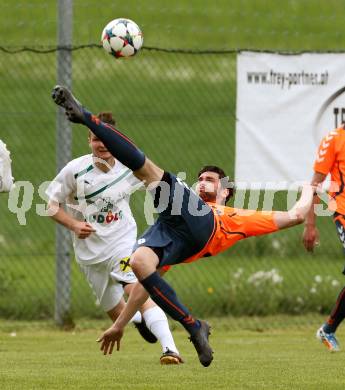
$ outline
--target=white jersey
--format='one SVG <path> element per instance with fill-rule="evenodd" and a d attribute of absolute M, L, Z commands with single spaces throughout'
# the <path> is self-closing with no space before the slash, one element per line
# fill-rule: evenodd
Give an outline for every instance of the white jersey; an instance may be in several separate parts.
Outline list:
<path fill-rule="evenodd" d="M 10 153 L 7 148 L 5 143 L 1 140 L 0 141 L 0 192 L 9 192 L 13 187 L 14 186 L 13 182 L 12 171 Z"/>
<path fill-rule="evenodd" d="M 90 223 L 96 231 L 85 239 L 80 239 L 73 233 L 73 243 L 77 261 L 83 264 L 95 264 L 112 258 L 121 259 L 130 255 L 137 236 L 137 228 L 129 204 L 130 194 L 143 185 L 133 174 L 132 171 L 116 160 L 115 165 L 106 173 L 100 170 L 94 163 L 93 156 L 89 154 L 73 160 L 62 169 L 46 190 L 49 199 L 67 206 L 66 211 L 78 220 Z"/>

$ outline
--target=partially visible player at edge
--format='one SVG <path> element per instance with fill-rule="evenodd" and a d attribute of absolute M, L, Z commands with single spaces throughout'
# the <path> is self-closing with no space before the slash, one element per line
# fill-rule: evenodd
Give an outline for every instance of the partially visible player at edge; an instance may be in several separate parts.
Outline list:
<path fill-rule="evenodd" d="M 137 228 L 129 204 L 130 194 L 143 185 L 133 175 L 131 171 L 112 156 L 101 141 L 89 130 L 88 140 L 92 153 L 77 158 L 69 162 L 58 174 L 47 189 L 49 211 L 52 219 L 69 229 L 72 233 L 74 250 L 76 259 L 89 284 L 94 292 L 101 307 L 108 315 L 113 322 L 117 319 L 121 311 L 125 307 L 124 292 L 129 296 L 137 280 L 129 265 L 129 260 L 137 235 Z M 136 327 L 145 340 L 151 343 L 160 342 L 163 353 L 160 359 L 161 364 L 178 364 L 183 362 L 174 342 L 165 313 L 149 298 L 139 309 L 132 319 Z M 115 120 L 110 112 L 103 112 L 97 115 L 104 122 L 115 125 Z"/>
<path fill-rule="evenodd" d="M 330 172 L 331 177 L 331 185 L 329 191 L 329 195 L 328 208 L 334 213 L 333 218 L 339 238 L 345 251 L 345 194 L 344 189 L 345 167 L 345 128 L 344 125 L 332 131 L 323 138 L 319 146 L 317 157 L 314 164 L 314 173 L 311 183 L 313 186 L 320 187 Z M 332 311 L 326 321 L 317 331 L 316 336 L 330 351 L 335 352 L 340 350 L 339 344 L 335 334 L 338 327 L 345 317 L 345 287 L 343 287 L 339 294 Z M 319 195 L 315 194 L 313 203 L 306 219 L 303 235 L 303 241 L 305 248 L 309 251 L 313 251 L 315 246 L 319 241 L 319 233 L 316 227 L 316 220 L 315 207 L 320 201 Z M 345 274 L 345 267 L 341 273 Z"/>
<path fill-rule="evenodd" d="M 161 266 L 193 261 L 203 257 L 213 256 L 235 244 L 239 240 L 257 235 L 266 234 L 302 223 L 311 204 L 313 196 L 313 189 L 309 184 L 304 187 L 299 201 L 287 212 L 263 212 L 235 209 L 224 206 L 225 201 L 231 194 L 231 189 L 223 185 L 219 173 L 206 170 L 200 172 L 198 190 L 200 197 L 172 174 L 165 171 L 151 161 L 125 136 L 113 127 L 103 123 L 96 117 L 86 110 L 81 105 L 65 87 L 57 86 L 53 89 L 52 96 L 55 103 L 63 107 L 69 120 L 87 126 L 104 144 L 116 158 L 132 170 L 135 176 L 144 183 L 153 194 L 154 200 L 159 216 L 155 223 L 139 239 L 132 255 L 130 264 L 139 281 L 134 288 L 125 308 L 116 321 L 99 339 L 104 354 L 112 353 L 115 343 L 119 349 L 124 327 L 148 295 L 168 314 L 185 328 L 198 354 L 199 360 L 203 366 L 209 366 L 213 359 L 213 352 L 208 341 L 210 328 L 207 322 L 193 317 L 190 312 L 178 299 L 174 290 L 160 275 Z M 168 189 L 168 197 L 160 196 Z M 180 212 L 176 216 L 176 206 Z"/>
<path fill-rule="evenodd" d="M 1 140 L 0 141 L 0 192 L 10 192 L 14 184 L 14 181 L 12 175 L 12 167 L 11 165 L 12 161 L 10 157 L 10 153 L 7 148 L 5 143 Z"/>

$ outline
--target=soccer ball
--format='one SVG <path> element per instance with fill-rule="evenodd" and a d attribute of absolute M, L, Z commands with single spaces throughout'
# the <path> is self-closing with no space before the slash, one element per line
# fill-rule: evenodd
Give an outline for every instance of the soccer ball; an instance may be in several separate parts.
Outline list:
<path fill-rule="evenodd" d="M 102 43 L 103 47 L 107 53 L 117 58 L 124 57 L 130 57 L 134 55 L 139 51 L 143 44 L 143 35 L 140 29 L 137 24 L 133 21 L 129 19 L 122 18 L 118 18 L 113 20 L 107 24 L 103 30 L 101 38 Z"/>

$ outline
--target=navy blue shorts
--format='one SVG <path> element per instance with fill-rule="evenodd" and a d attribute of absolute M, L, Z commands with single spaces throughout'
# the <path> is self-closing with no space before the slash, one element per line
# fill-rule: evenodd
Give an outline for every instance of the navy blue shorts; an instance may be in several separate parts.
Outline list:
<path fill-rule="evenodd" d="M 215 221 L 212 209 L 192 190 L 181 180 L 172 174 L 165 172 L 162 179 L 161 184 L 154 194 L 154 203 L 159 215 L 155 223 L 144 232 L 137 241 L 134 250 L 141 246 L 154 249 L 160 260 L 159 266 L 178 264 L 200 251 L 206 244 L 213 233 Z"/>

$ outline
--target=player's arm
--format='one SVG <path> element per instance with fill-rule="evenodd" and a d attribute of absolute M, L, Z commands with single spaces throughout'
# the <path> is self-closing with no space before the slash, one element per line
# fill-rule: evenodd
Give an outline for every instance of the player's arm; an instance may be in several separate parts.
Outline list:
<path fill-rule="evenodd" d="M 314 194 L 312 206 L 309 211 L 306 217 L 304 229 L 302 239 L 305 247 L 307 251 L 313 251 L 314 247 L 319 241 L 319 233 L 316 227 L 316 220 L 315 207 L 320 201 L 318 194 Z M 322 185 L 327 175 L 319 172 L 315 172 L 312 179 L 312 185 L 316 188 Z"/>
<path fill-rule="evenodd" d="M 89 223 L 77 220 L 68 214 L 58 202 L 52 200 L 48 202 L 48 209 L 50 217 L 55 221 L 59 223 L 75 233 L 78 238 L 83 239 L 89 237 L 91 233 L 95 232 L 95 230 Z"/>
<path fill-rule="evenodd" d="M 76 192 L 75 167 L 75 160 L 73 160 L 65 166 L 58 174 L 50 184 L 46 190 L 46 194 L 48 199 L 48 214 L 52 219 L 66 227 L 68 229 L 74 232 L 78 238 L 84 239 L 88 237 L 91 233 L 95 231 L 91 225 L 85 222 L 76 219 L 65 211 L 61 204 L 65 204 L 68 197 Z"/>
<path fill-rule="evenodd" d="M 303 186 L 301 195 L 299 199 L 292 208 L 288 211 L 279 211 L 273 212 L 273 219 L 275 223 L 279 230 L 283 229 L 303 223 L 310 209 L 313 202 L 314 186 L 307 184 Z"/>
<path fill-rule="evenodd" d="M 109 328 L 101 335 L 97 341 L 101 343 L 101 349 L 105 356 L 107 353 L 112 354 L 114 348 L 115 342 L 119 351 L 120 347 L 120 342 L 124 332 L 124 328 L 129 322 L 134 315 L 140 308 L 145 302 L 149 296 L 147 292 L 144 288 L 140 282 L 136 282 L 132 290 L 128 300 L 124 308 L 117 319 L 110 328 Z"/>
<path fill-rule="evenodd" d="M 332 131 L 321 140 L 314 165 L 314 173 L 311 184 L 317 188 L 323 183 L 327 175 L 332 169 L 336 161 L 337 150 L 336 145 L 337 135 L 337 131 Z M 305 228 L 303 234 L 303 244 L 308 251 L 312 251 L 319 239 L 319 234 L 316 228 L 316 222 L 315 207 L 319 202 L 320 200 L 318 196 L 314 196 L 313 203 L 307 215 L 306 219 Z"/>
<path fill-rule="evenodd" d="M 314 188 L 311 198 L 304 187 L 300 199 L 295 205 L 287 214 L 287 215 L 281 212 L 275 213 L 275 221 L 279 229 L 281 229 L 301 223 L 307 218 L 310 225 L 310 233 L 312 232 L 312 226 L 314 215 L 313 217 L 310 210 L 314 203 L 314 197 L 313 195 L 317 186 L 323 182 L 326 176 L 331 170 L 335 162 L 336 154 L 336 146 L 337 132 L 333 131 L 323 138 L 319 146 L 317 156 L 314 165 L 314 172 L 315 172 L 310 186 Z M 312 240 L 311 234 L 306 247 L 309 251 L 315 245 L 316 237 Z M 317 234 L 316 229 L 313 233 Z M 314 221 L 314 230 L 315 228 L 315 219 Z"/>
<path fill-rule="evenodd" d="M 134 315 L 146 301 L 148 299 L 149 295 L 140 282 L 136 282 L 132 290 L 128 300 L 125 307 L 122 311 L 117 319 L 110 328 L 109 328 L 101 335 L 97 341 L 101 343 L 101 352 L 102 350 L 105 356 L 107 353 L 112 354 L 116 342 L 117 350 L 121 349 L 120 348 L 120 342 L 123 335 L 125 326 L 126 326 Z M 157 270 L 162 276 L 170 267 L 164 267 Z"/>

